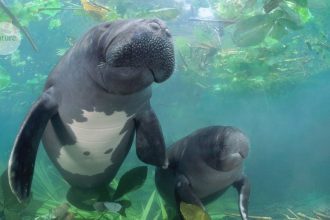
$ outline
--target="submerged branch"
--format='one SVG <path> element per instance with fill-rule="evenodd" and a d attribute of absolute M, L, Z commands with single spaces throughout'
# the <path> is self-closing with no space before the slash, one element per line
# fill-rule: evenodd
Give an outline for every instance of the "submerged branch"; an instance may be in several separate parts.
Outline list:
<path fill-rule="evenodd" d="M 189 69 L 188 66 L 188 65 L 181 51 L 179 49 L 178 53 L 179 51 L 179 55 L 183 63 L 184 68 Z"/>
<path fill-rule="evenodd" d="M 272 220 L 272 217 L 262 216 L 250 216 L 251 215 L 247 216 L 250 218 L 248 219 L 261 220 Z M 226 213 L 227 216 L 236 217 L 240 217 L 240 216 L 239 214 L 231 213 Z"/>
<path fill-rule="evenodd" d="M 20 23 L 16 17 L 4 4 L 2 0 L 0 0 L 0 6 L 4 11 L 12 20 L 13 24 L 19 28 L 23 33 L 26 37 L 35 51 L 38 51 L 38 49 L 35 43 L 30 34 Z"/>
<path fill-rule="evenodd" d="M 60 11 L 65 10 L 85 10 L 81 8 L 76 7 L 78 8 L 40 8 L 39 7 L 38 12 L 43 11 L 58 10 Z"/>
<path fill-rule="evenodd" d="M 313 211 L 314 214 L 318 217 L 325 220 L 330 220 L 330 215 L 327 215 L 327 214 L 320 211 Z"/>
<path fill-rule="evenodd" d="M 216 23 L 220 23 L 226 26 L 236 23 L 239 20 L 230 20 L 214 19 L 207 19 L 193 18 L 189 18 L 189 20 L 193 21 L 208 22 Z"/>
<path fill-rule="evenodd" d="M 308 216 L 302 213 L 298 212 L 297 215 L 303 219 L 310 220 L 319 220 L 319 218 L 316 218 Z"/>

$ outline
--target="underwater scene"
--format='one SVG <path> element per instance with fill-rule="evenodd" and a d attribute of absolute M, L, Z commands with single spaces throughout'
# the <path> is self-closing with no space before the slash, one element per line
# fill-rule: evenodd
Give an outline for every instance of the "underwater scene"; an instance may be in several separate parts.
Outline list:
<path fill-rule="evenodd" d="M 330 220 L 330 0 L 64 0 L 0 0 L 0 220 L 108 220 L 117 219 L 140 220 L 176 219 L 195 220 L 271 220 Z"/>

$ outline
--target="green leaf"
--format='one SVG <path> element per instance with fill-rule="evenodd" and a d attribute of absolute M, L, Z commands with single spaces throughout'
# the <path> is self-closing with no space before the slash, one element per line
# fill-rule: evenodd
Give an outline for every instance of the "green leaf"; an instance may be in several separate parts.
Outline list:
<path fill-rule="evenodd" d="M 155 192 L 157 191 L 154 191 L 151 195 L 144 210 L 143 209 L 142 218 L 141 216 L 140 220 L 147 220 L 148 218 L 148 214 L 150 213 L 151 207 L 155 196 Z"/>
<path fill-rule="evenodd" d="M 236 25 L 236 30 L 234 31 L 233 38 L 233 42 L 238 46 L 242 47 L 253 46 L 258 44 L 262 42 L 269 33 L 271 30 L 273 24 L 272 21 L 272 17 L 267 14 L 263 15 L 257 15 L 241 21 Z"/>
<path fill-rule="evenodd" d="M 291 2 L 292 2 L 302 7 L 307 7 L 308 5 L 308 0 L 285 0 Z M 315 1 L 319 1 L 317 0 L 312 0 Z"/>
<path fill-rule="evenodd" d="M 283 38 L 281 37 L 284 37 L 288 32 L 285 26 L 278 22 L 278 23 L 275 24 L 269 34 L 269 38 L 270 37 L 274 39 L 279 40 Z"/>
<path fill-rule="evenodd" d="M 41 8 L 62 8 L 63 6 L 63 4 L 58 0 L 51 0 L 49 1 L 43 1 L 38 5 L 38 9 Z M 43 10 L 39 12 L 41 13 L 48 16 L 53 17 L 62 10 Z"/>
<path fill-rule="evenodd" d="M 308 8 L 302 7 L 297 7 L 297 9 L 296 10 L 300 17 L 300 18 L 304 24 L 305 23 L 308 22 L 312 17 L 312 16 Z"/>
<path fill-rule="evenodd" d="M 296 23 L 289 19 L 283 18 L 281 18 L 277 20 L 277 23 L 282 26 L 289 29 L 293 30 L 297 30 L 302 29 L 303 26 L 299 25 L 296 24 Z"/>
<path fill-rule="evenodd" d="M 281 0 L 270 0 L 266 2 L 265 3 L 263 7 L 265 12 L 268 13 L 279 7 L 279 4 L 283 1 Z"/>
<path fill-rule="evenodd" d="M 61 20 L 59 19 L 52 19 L 49 23 L 49 29 L 51 30 L 57 28 L 61 26 Z"/>
<path fill-rule="evenodd" d="M 168 219 L 168 216 L 165 208 L 164 203 L 161 198 L 160 196 L 157 196 L 158 203 L 161 209 L 162 219 L 165 220 L 163 219 Z"/>
<path fill-rule="evenodd" d="M 281 8 L 287 15 L 286 17 L 296 23 L 296 24 L 301 26 L 312 18 L 312 16 L 307 6 L 303 6 L 299 4 L 293 3 L 290 1 L 291 2 L 287 2 L 287 4 L 283 4 Z"/>
<path fill-rule="evenodd" d="M 198 206 L 193 204 L 189 204 L 184 202 L 181 202 L 180 205 L 180 211 L 182 214 L 184 218 L 184 220 L 198 219 L 199 220 L 211 220 L 209 216 L 202 208 Z"/>
<path fill-rule="evenodd" d="M 120 198 L 124 195 L 132 191 L 134 191 L 141 187 L 144 183 L 146 179 L 147 175 L 147 170 L 148 170 L 147 166 L 141 166 L 132 169 L 128 171 L 121 177 L 119 181 L 118 186 L 114 194 L 112 199 L 114 201 Z"/>
<path fill-rule="evenodd" d="M 178 17 L 180 13 L 179 9 L 175 8 L 163 8 L 159 9 L 151 10 L 147 12 L 147 16 L 151 17 L 155 17 L 168 21 L 168 20 L 172 20 Z"/>
<path fill-rule="evenodd" d="M 11 82 L 11 78 L 7 72 L 6 73 L 5 69 L 0 66 L 0 90 L 7 88 L 9 86 Z"/>

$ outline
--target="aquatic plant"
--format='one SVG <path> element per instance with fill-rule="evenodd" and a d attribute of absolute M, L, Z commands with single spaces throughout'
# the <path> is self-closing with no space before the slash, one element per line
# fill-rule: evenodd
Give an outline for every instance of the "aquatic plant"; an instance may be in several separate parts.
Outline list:
<path fill-rule="evenodd" d="M 224 36 L 220 36 L 220 44 L 210 43 L 219 41 L 219 36 L 214 35 L 211 29 L 207 31 L 203 30 L 208 25 L 192 27 L 200 30 L 193 31 L 195 37 L 187 36 L 176 36 L 175 45 L 178 52 L 177 57 L 178 68 L 184 80 L 188 83 L 192 83 L 203 89 L 215 92 L 268 91 L 276 92 L 303 81 L 316 74 L 330 67 L 329 57 L 330 53 L 330 45 L 328 34 L 308 31 L 314 28 L 321 30 L 320 24 L 309 22 L 312 18 L 307 1 L 283 0 L 272 0 L 268 1 L 232 1 L 231 4 L 242 4 L 243 12 L 237 18 L 235 24 L 225 27 Z M 246 11 L 247 5 L 253 9 L 254 14 Z M 223 1 L 211 1 L 213 7 Z M 209 33 L 208 39 L 198 33 Z"/>
<path fill-rule="evenodd" d="M 49 29 L 51 30 L 57 28 L 59 28 L 61 25 L 62 24 L 60 19 L 56 18 L 57 19 L 52 19 L 49 23 Z"/>
<path fill-rule="evenodd" d="M 152 203 L 153 203 L 156 191 L 153 191 L 144 209 L 143 210 L 142 215 L 140 219 L 143 220 L 147 220 L 148 218 L 149 213 L 151 209 Z"/>
<path fill-rule="evenodd" d="M 20 203 L 16 198 L 12 192 L 9 186 L 8 175 L 7 170 L 3 170 L 0 181 L 0 215 L 2 219 L 14 220 L 23 218 L 23 216 L 34 216 L 37 210 L 41 205 L 42 204 L 41 202 L 37 200 L 33 200 L 30 198 L 28 202 Z"/>
<path fill-rule="evenodd" d="M 47 78 L 47 75 L 37 73 L 33 75 L 33 78 L 27 80 L 26 82 L 26 86 L 28 90 L 36 92 L 40 92 L 42 89 L 45 82 Z"/>
<path fill-rule="evenodd" d="M 21 23 L 18 19 L 6 5 L 1 1 L 0 2 L 0 7 L 5 14 L 6 15 L 10 18 L 12 23 L 17 26 L 20 30 L 26 37 L 35 51 L 39 50 L 38 49 L 28 30 L 24 29 Z"/>
<path fill-rule="evenodd" d="M 81 4 L 84 11 L 95 17 L 96 19 L 106 21 L 119 19 L 120 17 L 116 10 L 116 8 L 114 7 L 109 6 L 100 4 L 90 0 L 81 0 Z"/>
<path fill-rule="evenodd" d="M 196 205 L 190 204 L 183 202 L 181 202 L 180 205 L 180 211 L 185 219 L 195 219 L 206 220 L 210 220 L 210 218 L 208 214 L 200 207 Z"/>
<path fill-rule="evenodd" d="M 204 59 L 199 58 L 191 60 L 187 59 L 186 55 L 181 55 L 185 61 L 183 65 L 186 69 L 187 77 L 195 81 L 196 85 L 206 89 L 210 89 L 216 91 L 234 91 L 250 89 L 255 90 L 261 89 L 264 90 L 275 88 L 282 85 L 295 83 L 307 77 L 312 72 L 308 72 L 307 67 L 302 66 L 300 62 L 305 62 L 307 63 L 312 61 L 312 57 L 300 56 L 289 52 L 287 45 L 275 42 L 268 42 L 257 48 L 252 48 L 243 50 L 235 48 L 223 50 L 215 54 L 212 59 L 208 59 L 208 67 L 202 62 L 200 61 Z M 276 60 L 281 57 L 281 61 Z M 194 60 L 196 64 L 190 65 L 192 64 Z"/>
<path fill-rule="evenodd" d="M 11 78 L 10 76 L 2 66 L 0 66 L 0 91 L 7 88 L 10 84 L 11 82 Z"/>
<path fill-rule="evenodd" d="M 62 56 L 66 53 L 69 48 L 59 48 L 58 50 L 57 48 L 56 55 L 58 56 Z"/>
<path fill-rule="evenodd" d="M 36 213 L 37 219 L 49 219 L 53 216 L 54 211 L 65 204 L 65 195 L 64 195 L 68 188 L 68 186 L 59 175 L 60 174 L 56 173 L 54 168 L 47 166 L 47 162 L 43 161 L 37 163 L 36 167 L 34 184 L 33 185 L 34 198 L 43 201 L 43 203 Z M 154 202 L 155 194 L 155 190 L 149 198 L 146 207 L 138 211 L 136 207 L 130 208 L 130 201 L 126 208 L 126 212 L 121 213 L 111 209 L 113 208 L 104 205 L 102 209 L 101 206 L 97 206 L 97 210 L 93 211 L 86 211 L 67 205 L 67 212 L 75 218 L 73 219 L 79 219 L 83 220 L 88 219 L 122 219 L 124 214 L 129 219 L 149 219 L 151 208 Z M 147 171 L 146 166 L 140 166 L 132 169 L 125 173 L 119 180 L 115 180 L 111 182 L 111 188 L 115 189 L 109 201 L 125 205 L 123 202 L 132 200 L 127 197 L 128 193 L 136 190 L 142 186 L 146 179 Z"/>
<path fill-rule="evenodd" d="M 160 195 L 158 193 L 157 196 L 157 201 L 159 208 L 160 206 L 161 219 L 166 220 L 164 219 L 168 219 L 168 216 L 166 210 L 165 205 Z"/>
<path fill-rule="evenodd" d="M 157 9 L 147 10 L 139 11 L 137 12 L 134 17 L 142 18 L 155 17 L 159 18 L 166 21 L 170 21 L 176 19 L 180 14 L 180 10 L 176 8 L 161 8 Z"/>
<path fill-rule="evenodd" d="M 304 219 L 311 220 L 326 220 L 330 219 L 330 214 L 322 211 L 313 211 L 314 216 L 312 217 L 305 214 L 301 212 L 295 212 L 292 210 L 288 208 L 287 211 L 290 213 L 288 214 L 284 214 L 282 215 L 286 218 L 284 219 L 295 220 L 300 220 Z"/>
<path fill-rule="evenodd" d="M 258 2 L 254 0 L 234 0 L 236 1 L 228 0 L 211 0 L 210 2 L 215 11 L 219 17 L 227 19 L 236 19 L 251 13 L 256 13 L 257 8 L 255 6 Z"/>
<path fill-rule="evenodd" d="M 50 201 L 53 203 L 64 203 L 65 194 L 64 194 L 69 187 L 67 183 L 63 179 L 60 175 L 47 159 L 46 155 L 43 153 L 43 159 L 38 159 L 36 163 L 35 169 L 35 173 L 32 187 L 33 193 L 33 198 L 43 201 Z"/>
<path fill-rule="evenodd" d="M 12 66 L 18 67 L 25 66 L 27 64 L 27 60 L 25 60 L 21 58 L 21 54 L 19 50 L 17 50 L 11 54 L 10 57 L 10 62 Z"/>
<path fill-rule="evenodd" d="M 236 45 L 241 47 L 252 46 L 256 45 L 262 42 L 267 37 L 269 37 L 280 40 L 282 38 L 291 30 L 298 30 L 302 28 L 305 23 L 311 19 L 311 14 L 307 6 L 307 0 L 305 5 L 299 1 L 290 0 L 286 1 L 287 0 L 280 1 L 276 0 L 272 0 L 264 5 L 265 11 L 266 13 L 253 16 L 239 21 L 233 34 L 233 41 Z M 269 7 L 267 5 L 275 1 L 278 3 Z"/>

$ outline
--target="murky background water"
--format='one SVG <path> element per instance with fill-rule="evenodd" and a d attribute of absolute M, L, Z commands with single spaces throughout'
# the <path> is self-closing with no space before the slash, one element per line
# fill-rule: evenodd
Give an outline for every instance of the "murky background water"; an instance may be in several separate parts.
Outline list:
<path fill-rule="evenodd" d="M 15 1 L 6 0 L 4 4 L 31 35 L 39 51 L 34 51 L 28 39 L 23 34 L 20 46 L 14 53 L 0 56 L 0 144 L 1 148 L 0 163 L 1 172 L 5 170 L 12 145 L 21 123 L 34 100 L 39 96 L 47 76 L 66 50 L 91 27 L 101 22 L 124 18 L 140 18 L 159 17 L 166 21 L 173 35 L 176 54 L 176 70 L 172 77 L 164 83 L 153 86 L 152 105 L 160 120 L 167 146 L 198 128 L 213 125 L 230 125 L 238 127 L 251 138 L 251 151 L 245 165 L 245 172 L 250 179 L 252 186 L 250 205 L 250 215 L 268 216 L 274 219 L 286 219 L 285 215 L 293 216 L 288 209 L 313 217 L 313 211 L 321 211 L 329 216 L 330 198 L 329 182 L 330 158 L 330 73 L 329 4 L 328 0 L 308 1 L 299 0 L 265 1 L 240 0 L 230 1 L 222 0 L 202 1 L 190 0 L 157 1 L 105 0 L 93 1 L 94 11 L 88 10 L 84 1 L 33 0 Z M 21 207 L 4 205 L 5 193 L 1 193 L 0 210 L 7 219 L 37 219 L 47 219 L 47 214 L 65 201 L 65 194 L 68 187 L 58 174 L 40 147 L 32 190 L 36 199 L 41 202 L 30 212 Z M 148 179 L 142 188 L 127 195 L 132 204 L 125 219 L 162 219 L 160 202 L 153 181 L 153 167 L 149 166 Z M 207 207 L 212 219 L 236 219 L 223 215 L 227 213 L 237 213 L 237 196 L 235 190 L 231 190 Z M 125 171 L 144 164 L 136 158 L 134 146 L 119 172 L 117 180 Z M 94 212 L 74 215 L 78 219 L 104 219 L 119 218 L 119 214 L 102 214 Z M 0 22 L 14 21 L 0 8 Z"/>

